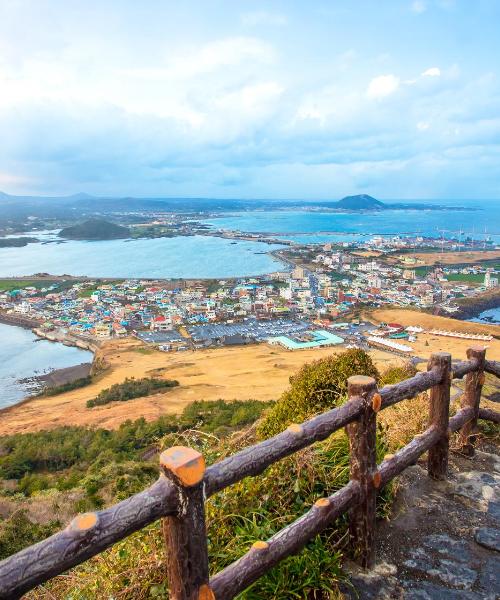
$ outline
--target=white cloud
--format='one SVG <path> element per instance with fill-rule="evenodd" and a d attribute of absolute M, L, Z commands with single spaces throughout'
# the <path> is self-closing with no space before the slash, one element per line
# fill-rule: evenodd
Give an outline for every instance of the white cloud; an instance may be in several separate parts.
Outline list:
<path fill-rule="evenodd" d="M 424 121 L 421 121 L 417 123 L 417 129 L 420 131 L 424 131 L 428 129 L 429 129 L 430 125 L 428 122 Z"/>
<path fill-rule="evenodd" d="M 437 67 L 432 67 L 422 72 L 421 76 L 424 77 L 439 77 L 441 74 L 441 70 Z"/>
<path fill-rule="evenodd" d="M 283 14 L 265 11 L 254 11 L 252 12 L 244 13 L 241 17 L 241 21 L 244 26 L 252 27 L 260 25 L 281 26 L 286 25 L 288 21 L 287 17 Z"/>
<path fill-rule="evenodd" d="M 411 6 L 411 10 L 419 15 L 427 10 L 427 3 L 423 0 L 414 0 L 414 1 Z"/>
<path fill-rule="evenodd" d="M 394 93 L 398 89 L 400 82 L 399 78 L 394 75 L 391 74 L 387 75 L 383 75 L 373 78 L 368 86 L 367 93 L 368 97 L 375 99 L 380 99 L 388 96 Z"/>
<path fill-rule="evenodd" d="M 245 61 L 253 60 L 263 63 L 271 63 L 274 58 L 274 51 L 271 45 L 257 38 L 247 37 L 237 37 L 218 40 L 205 45 L 190 55 L 175 58 L 167 69 L 168 74 L 188 78 L 198 74 L 212 72 L 220 68 L 238 65 Z"/>

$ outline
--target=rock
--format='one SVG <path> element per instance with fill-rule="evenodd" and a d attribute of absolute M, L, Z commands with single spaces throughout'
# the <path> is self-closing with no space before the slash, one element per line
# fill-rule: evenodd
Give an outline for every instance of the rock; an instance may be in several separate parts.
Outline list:
<path fill-rule="evenodd" d="M 434 551 L 446 557 L 462 562 L 471 562 L 471 554 L 469 544 L 463 540 L 453 538 L 445 534 L 432 534 L 423 539 L 423 543 L 425 547 Z"/>
<path fill-rule="evenodd" d="M 481 600 L 481 596 L 473 592 L 468 592 L 461 590 L 453 590 L 427 582 L 403 582 L 404 588 L 405 589 L 404 600 Z"/>
<path fill-rule="evenodd" d="M 489 559 L 481 571 L 480 580 L 480 585 L 484 592 L 483 598 L 486 600 L 497 600 L 500 596 L 500 558 L 496 556 Z"/>
<path fill-rule="evenodd" d="M 487 511 L 488 515 L 489 516 L 500 524 L 500 502 L 498 502 L 490 501 L 488 505 Z"/>
<path fill-rule="evenodd" d="M 402 563 L 408 568 L 424 575 L 428 575 L 437 579 L 444 583 L 460 589 L 470 590 L 474 584 L 477 578 L 477 572 L 467 567 L 461 562 L 440 558 L 435 559 L 428 555 L 422 547 L 410 553 L 411 558 Z"/>
<path fill-rule="evenodd" d="M 494 550 L 500 552 L 500 530 L 492 528 L 487 527 L 483 527 L 478 529 L 475 534 L 474 538 L 477 543 L 489 549 Z"/>

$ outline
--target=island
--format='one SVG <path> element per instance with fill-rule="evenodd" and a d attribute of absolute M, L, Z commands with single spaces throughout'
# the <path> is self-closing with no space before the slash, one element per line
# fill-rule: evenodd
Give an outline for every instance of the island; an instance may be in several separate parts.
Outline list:
<path fill-rule="evenodd" d="M 346 210 L 381 210 L 387 208 L 384 203 L 366 194 L 359 195 L 354 195 L 345 197 L 337 202 L 337 207 Z"/>
<path fill-rule="evenodd" d="M 130 237 L 130 230 L 126 227 L 122 226 L 100 219 L 90 219 L 82 223 L 62 229 L 58 235 L 63 238 L 77 240 L 85 240 L 89 241 L 104 240 L 122 239 Z"/>
<path fill-rule="evenodd" d="M 9 238 L 0 238 L 0 248 L 19 247 L 23 247 L 31 243 L 35 243 L 39 241 L 37 238 L 29 237 L 13 237 Z"/>

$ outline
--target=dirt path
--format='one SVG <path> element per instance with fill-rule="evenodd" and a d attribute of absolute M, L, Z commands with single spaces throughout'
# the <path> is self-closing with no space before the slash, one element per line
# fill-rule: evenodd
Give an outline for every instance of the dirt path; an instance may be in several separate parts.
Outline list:
<path fill-rule="evenodd" d="M 451 456 L 449 481 L 437 482 L 428 478 L 425 469 L 418 465 L 407 470 L 401 479 L 401 488 L 391 521 L 379 525 L 376 537 L 377 565 L 371 573 L 365 573 L 351 565 L 351 579 L 354 589 L 345 594 L 348 599 L 370 600 L 497 600 L 500 596 L 500 457 L 495 446 L 489 445 L 471 459 L 456 455 Z"/>

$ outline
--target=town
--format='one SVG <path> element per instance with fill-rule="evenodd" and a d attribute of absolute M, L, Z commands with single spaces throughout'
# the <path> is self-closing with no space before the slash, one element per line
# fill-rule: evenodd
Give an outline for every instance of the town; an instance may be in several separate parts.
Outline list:
<path fill-rule="evenodd" d="M 344 343 L 358 347 L 384 344 L 387 349 L 402 353 L 410 348 L 399 342 L 412 339 L 416 332 L 397 330 L 376 331 L 363 322 L 364 311 L 381 307 L 409 307 L 449 316 L 460 310 L 459 299 L 472 298 L 497 287 L 499 266 L 494 262 L 500 255 L 493 247 L 473 250 L 465 247 L 457 253 L 456 242 L 422 238 L 373 236 L 362 241 L 307 245 L 293 244 L 274 253 L 289 269 L 265 275 L 227 280 L 144 280 L 51 279 L 17 280 L 0 291 L 1 317 L 9 322 L 21 320 L 42 337 L 90 348 L 107 339 L 132 335 L 165 351 L 178 351 L 265 341 L 296 349 Z M 452 254 L 464 263 L 447 264 L 447 257 Z M 384 336 L 394 339 L 381 341 Z"/>

